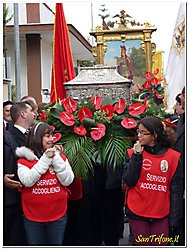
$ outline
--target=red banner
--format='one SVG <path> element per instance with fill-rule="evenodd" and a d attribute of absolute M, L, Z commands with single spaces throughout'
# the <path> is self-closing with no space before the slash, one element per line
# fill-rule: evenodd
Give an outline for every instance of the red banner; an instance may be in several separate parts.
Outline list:
<path fill-rule="evenodd" d="M 70 45 L 69 36 L 63 9 L 63 4 L 61 3 L 56 3 L 55 19 L 54 24 L 54 32 L 53 53 L 52 78 L 50 101 L 51 102 L 58 103 L 63 99 L 66 97 L 66 91 L 64 86 L 64 82 L 67 82 L 71 80 L 76 76 L 75 74 Z"/>

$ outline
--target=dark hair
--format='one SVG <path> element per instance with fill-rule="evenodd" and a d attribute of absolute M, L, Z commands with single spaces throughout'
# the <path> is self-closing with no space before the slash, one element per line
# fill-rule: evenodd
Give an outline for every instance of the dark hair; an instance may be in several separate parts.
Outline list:
<path fill-rule="evenodd" d="M 185 94 L 185 86 L 184 86 L 181 93 L 184 94 Z"/>
<path fill-rule="evenodd" d="M 35 155 L 37 155 L 39 157 L 44 153 L 43 142 L 43 138 L 45 135 L 46 134 L 53 134 L 53 128 L 49 125 L 45 123 L 39 122 L 38 122 L 30 128 L 27 138 L 26 145 L 29 148 L 34 151 Z"/>
<path fill-rule="evenodd" d="M 140 120 L 139 124 L 141 124 L 152 134 L 156 134 L 157 136 L 157 137 L 156 141 L 160 143 L 165 147 L 172 147 L 173 145 L 171 140 L 169 139 L 168 132 L 165 130 L 161 120 L 159 118 L 155 117 L 147 117 Z"/>
<path fill-rule="evenodd" d="M 9 100 L 5 101 L 3 103 L 3 108 L 8 105 L 13 105 L 13 102 Z"/>
<path fill-rule="evenodd" d="M 183 94 L 179 93 L 175 98 L 176 101 L 180 104 L 181 104 L 181 95 Z"/>
<path fill-rule="evenodd" d="M 18 119 L 20 116 L 21 112 L 26 111 L 27 111 L 29 103 L 25 102 L 18 102 L 14 104 L 13 104 L 10 110 L 10 114 L 13 122 L 15 123 Z"/>

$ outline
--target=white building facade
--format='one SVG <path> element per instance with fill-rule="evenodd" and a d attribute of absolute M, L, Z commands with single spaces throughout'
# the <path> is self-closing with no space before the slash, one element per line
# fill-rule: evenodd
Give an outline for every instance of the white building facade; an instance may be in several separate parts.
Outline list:
<path fill-rule="evenodd" d="M 21 96 L 28 95 L 34 96 L 38 102 L 49 102 L 49 95 L 45 95 L 43 90 L 46 89 L 50 93 L 51 85 L 52 53 L 53 45 L 53 37 L 54 15 L 53 11 L 49 8 L 47 4 L 41 3 L 19 3 L 18 6 L 20 47 L 20 80 Z M 77 62 L 84 60 L 94 60 L 92 53 L 92 47 L 88 42 L 73 25 L 67 24 L 68 26 L 72 55 L 75 67 L 77 67 Z M 6 27 L 6 41 L 7 73 L 7 78 L 11 80 L 11 84 L 15 85 L 15 53 L 14 30 L 14 16 Z M 9 10 L 9 16 L 14 14 L 14 3 L 5 3 Z M 8 91 L 5 82 L 4 89 L 4 95 L 3 97 L 4 101 L 8 99 Z"/>

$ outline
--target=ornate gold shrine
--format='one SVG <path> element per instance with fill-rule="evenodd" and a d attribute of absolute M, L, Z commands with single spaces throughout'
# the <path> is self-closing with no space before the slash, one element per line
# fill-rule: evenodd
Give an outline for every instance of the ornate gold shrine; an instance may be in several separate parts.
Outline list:
<path fill-rule="evenodd" d="M 118 21 L 105 23 L 104 17 L 102 26 L 98 26 L 89 34 L 96 38 L 96 47 L 93 48 L 93 54 L 97 59 L 98 64 L 102 64 L 106 66 L 112 66 L 105 61 L 105 57 L 108 52 L 108 46 L 112 41 L 116 45 L 117 41 L 122 42 L 121 47 L 128 41 L 134 41 L 136 44 L 139 39 L 140 41 L 140 47 L 145 53 L 146 66 L 145 71 L 152 71 L 152 57 L 155 52 L 156 48 L 156 44 L 151 42 L 152 33 L 158 29 L 149 23 L 142 24 L 138 23 L 122 9 L 119 14 L 115 15 L 114 18 L 119 18 L 119 23 Z M 113 47 L 113 44 L 110 46 Z M 117 56 L 112 56 L 115 57 Z"/>

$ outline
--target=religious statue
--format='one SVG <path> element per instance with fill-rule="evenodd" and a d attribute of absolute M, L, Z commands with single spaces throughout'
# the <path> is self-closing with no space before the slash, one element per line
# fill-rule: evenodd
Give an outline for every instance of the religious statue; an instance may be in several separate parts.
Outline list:
<path fill-rule="evenodd" d="M 132 80 L 133 80 L 133 64 L 131 58 L 127 55 L 126 51 L 127 51 L 125 46 L 123 45 L 124 46 L 120 46 L 121 50 L 121 58 L 118 58 L 117 61 L 118 68 L 117 66 L 118 73 L 124 77 L 129 79 Z"/>

